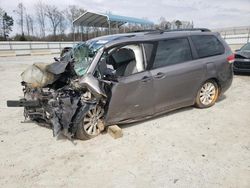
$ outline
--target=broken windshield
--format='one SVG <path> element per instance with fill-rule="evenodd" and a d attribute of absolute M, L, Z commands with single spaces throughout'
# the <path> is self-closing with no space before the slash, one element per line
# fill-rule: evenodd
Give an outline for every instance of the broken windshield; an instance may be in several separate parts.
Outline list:
<path fill-rule="evenodd" d="M 74 69 L 77 75 L 79 76 L 83 76 L 86 72 L 89 66 L 92 61 L 95 54 L 94 53 L 89 47 L 86 43 L 78 43 L 72 50 L 72 55 L 74 59 L 75 63 L 74 65 Z"/>
<path fill-rule="evenodd" d="M 83 76 L 86 72 L 94 57 L 96 53 L 88 44 L 84 43 L 78 43 L 68 52 L 61 58 L 61 60 L 68 61 L 73 58 L 74 60 L 74 67 L 75 73 L 79 76 Z"/>
<path fill-rule="evenodd" d="M 108 41 L 109 40 L 88 40 L 90 41 L 82 42 L 77 44 L 68 52 L 61 58 L 61 60 L 68 61 L 72 58 L 75 60 L 74 69 L 77 75 L 79 76 L 83 76 L 86 72 L 88 68 L 95 56 L 95 55 L 99 49 L 103 47 Z"/>

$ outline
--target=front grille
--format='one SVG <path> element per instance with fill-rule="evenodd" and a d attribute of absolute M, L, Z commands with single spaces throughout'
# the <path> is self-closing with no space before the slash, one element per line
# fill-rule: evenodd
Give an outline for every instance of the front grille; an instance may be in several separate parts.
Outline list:
<path fill-rule="evenodd" d="M 250 69 L 250 62 L 242 62 L 236 61 L 235 60 L 234 65 L 236 68 L 246 69 Z"/>

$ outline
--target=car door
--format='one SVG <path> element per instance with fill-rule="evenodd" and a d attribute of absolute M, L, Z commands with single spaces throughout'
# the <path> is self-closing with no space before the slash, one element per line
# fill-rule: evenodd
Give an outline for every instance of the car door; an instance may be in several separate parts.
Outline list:
<path fill-rule="evenodd" d="M 151 69 L 151 73 L 153 77 L 153 84 L 155 103 L 155 111 L 158 112 L 192 104 L 196 95 L 198 89 L 205 74 L 206 70 L 204 64 L 199 63 L 199 60 L 194 60 L 193 57 L 192 52 L 188 38 L 178 38 L 174 39 L 171 39 L 160 41 L 159 40 L 154 60 Z"/>
<path fill-rule="evenodd" d="M 117 81 L 113 83 L 111 94 L 111 98 L 108 107 L 106 118 L 106 123 L 110 124 L 119 122 L 120 121 L 132 121 L 141 118 L 145 116 L 150 115 L 154 112 L 154 108 L 153 104 L 154 102 L 152 86 L 153 88 L 153 82 L 152 77 L 150 71 L 144 70 L 139 71 L 141 72 L 137 72 L 130 75 L 124 76 L 119 77 Z M 145 63 L 145 59 L 143 57 L 143 63 Z"/>

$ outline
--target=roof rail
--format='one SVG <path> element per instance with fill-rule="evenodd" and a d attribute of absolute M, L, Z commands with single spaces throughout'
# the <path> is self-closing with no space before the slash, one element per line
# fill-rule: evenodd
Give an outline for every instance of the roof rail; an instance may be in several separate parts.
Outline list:
<path fill-rule="evenodd" d="M 188 28 L 186 29 L 174 29 L 170 30 L 172 29 L 163 31 L 166 32 L 182 31 L 197 31 L 206 32 L 210 32 L 212 31 L 206 28 Z"/>
<path fill-rule="evenodd" d="M 150 31 L 146 33 L 145 34 L 145 35 L 152 34 L 162 34 L 166 32 L 171 32 L 186 31 L 197 31 L 206 32 L 210 32 L 212 31 L 206 28 L 188 28 L 186 29 L 173 29 L 165 30 L 157 29 Z"/>
<path fill-rule="evenodd" d="M 133 33 L 146 32 L 152 32 L 157 30 L 153 29 L 143 29 L 141 30 L 137 30 L 126 32 L 129 33 Z"/>
<path fill-rule="evenodd" d="M 145 34 L 145 35 L 154 34 L 162 34 L 166 31 L 165 30 L 159 29 L 154 29 L 156 30 L 152 30 L 146 33 Z"/>

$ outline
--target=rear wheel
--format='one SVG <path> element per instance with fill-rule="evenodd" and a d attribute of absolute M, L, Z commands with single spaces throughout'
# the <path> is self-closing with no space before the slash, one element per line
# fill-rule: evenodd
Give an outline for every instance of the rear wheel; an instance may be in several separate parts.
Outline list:
<path fill-rule="evenodd" d="M 85 115 L 80 123 L 78 124 L 76 134 L 76 138 L 83 140 L 87 140 L 95 137 L 99 135 L 104 129 L 103 121 L 102 120 L 104 112 L 103 108 L 100 106 L 96 106 L 88 111 Z"/>
<path fill-rule="evenodd" d="M 219 93 L 219 89 L 218 84 L 214 81 L 212 80 L 208 80 L 202 85 L 197 94 L 196 99 L 196 103 L 195 103 L 197 107 L 202 108 L 207 108 L 213 106 L 218 98 Z"/>

